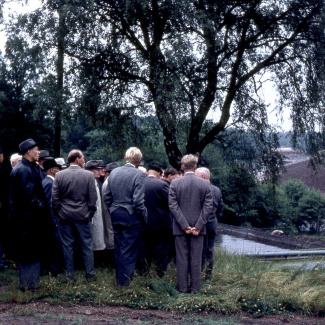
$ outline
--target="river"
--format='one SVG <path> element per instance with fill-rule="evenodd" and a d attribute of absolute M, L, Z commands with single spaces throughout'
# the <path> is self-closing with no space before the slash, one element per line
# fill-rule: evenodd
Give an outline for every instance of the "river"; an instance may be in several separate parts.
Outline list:
<path fill-rule="evenodd" d="M 218 234 L 215 243 L 216 247 L 220 247 L 231 253 L 245 254 L 248 253 L 255 253 L 276 252 L 286 252 L 290 250 L 274 246 L 260 243 L 250 240 L 236 237 L 224 234 Z"/>

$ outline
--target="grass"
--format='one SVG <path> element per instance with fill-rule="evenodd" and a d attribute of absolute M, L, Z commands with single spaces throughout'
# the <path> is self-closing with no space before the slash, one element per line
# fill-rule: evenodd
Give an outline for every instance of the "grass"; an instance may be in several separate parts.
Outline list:
<path fill-rule="evenodd" d="M 70 304 L 89 303 L 97 305 L 126 306 L 138 309 L 156 309 L 181 313 L 197 314 L 203 312 L 215 312 L 226 315 L 231 315 L 246 311 L 257 317 L 270 314 L 289 314 L 293 312 L 299 312 L 304 314 L 325 315 L 325 269 L 316 267 L 311 270 L 287 266 L 272 268 L 273 262 L 260 262 L 254 258 L 228 254 L 222 251 L 217 251 L 215 258 L 215 267 L 211 279 L 202 281 L 202 287 L 201 292 L 194 294 L 181 294 L 176 289 L 176 269 L 171 265 L 162 280 L 156 276 L 155 269 L 145 276 L 135 275 L 130 287 L 123 289 L 117 289 L 114 272 L 106 269 L 97 269 L 97 282 L 87 283 L 82 272 L 78 273 L 77 282 L 73 284 L 67 283 L 64 279 L 45 276 L 41 278 L 41 289 L 38 293 L 20 292 L 18 281 L 18 272 L 11 269 L 0 273 L 0 286 L 7 286 L 6 290 L 0 290 L 0 301 L 23 303 L 38 300 L 54 304 L 65 302 Z M 194 320 L 190 322 L 196 324 Z"/>

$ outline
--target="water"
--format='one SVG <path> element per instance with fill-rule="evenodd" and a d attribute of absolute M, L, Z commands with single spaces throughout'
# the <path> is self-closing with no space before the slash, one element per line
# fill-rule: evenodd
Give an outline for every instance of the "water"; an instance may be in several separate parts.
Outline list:
<path fill-rule="evenodd" d="M 240 254 L 253 253 L 278 252 L 286 252 L 290 250 L 277 247 L 260 243 L 250 240 L 223 234 L 218 234 L 216 240 L 215 245 L 224 249 L 229 252 L 234 253 Z"/>

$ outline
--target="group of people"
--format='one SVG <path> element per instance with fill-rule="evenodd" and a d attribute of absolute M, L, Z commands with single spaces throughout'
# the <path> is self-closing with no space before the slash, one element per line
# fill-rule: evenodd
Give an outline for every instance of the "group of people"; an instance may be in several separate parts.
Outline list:
<path fill-rule="evenodd" d="M 0 204 L 1 211 L 0 240 L 7 254 L 18 262 L 20 286 L 21 290 L 38 290 L 42 264 L 46 255 L 52 276 L 62 276 L 65 269 L 67 281 L 75 282 L 75 254 L 80 251 L 83 262 L 87 281 L 96 281 L 95 264 L 104 265 L 114 256 L 111 263 L 115 267 L 117 287 L 128 286 L 136 270 L 140 273 L 146 272 L 155 264 L 158 276 L 162 277 L 169 263 L 175 263 L 177 270 L 177 289 L 181 292 L 196 292 L 200 290 L 201 274 L 204 267 L 208 277 L 211 273 L 213 266 L 213 256 L 218 216 L 222 215 L 223 203 L 220 189 L 210 183 L 210 172 L 206 167 L 197 168 L 198 158 L 193 155 L 183 156 L 181 163 L 182 173 L 171 167 L 163 171 L 158 165 L 150 165 L 147 171 L 142 165 L 142 152 L 133 146 L 126 151 L 123 166 L 116 162 L 104 164 L 103 160 L 91 160 L 86 163 L 82 151 L 75 149 L 69 152 L 66 165 L 62 158 L 53 159 L 47 150 L 40 151 L 36 142 L 32 139 L 28 139 L 19 144 L 19 154 L 12 155 L 11 166 L 8 170 L 3 165 L 3 154 L 0 147 L 0 172 L 1 180 L 6 179 L 8 186 L 7 195 L 1 191 Z M 2 264 L 2 251 L 0 250 L 0 268 Z"/>

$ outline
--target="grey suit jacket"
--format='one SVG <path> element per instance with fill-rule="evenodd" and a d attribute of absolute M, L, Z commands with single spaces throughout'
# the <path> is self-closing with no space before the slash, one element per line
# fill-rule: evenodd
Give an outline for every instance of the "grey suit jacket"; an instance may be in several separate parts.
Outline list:
<path fill-rule="evenodd" d="M 103 194 L 105 203 L 111 213 L 121 207 L 126 209 L 130 215 L 136 214 L 142 221 L 147 222 L 147 211 L 144 205 L 144 198 L 145 190 L 144 185 L 147 175 L 130 164 L 125 165 L 114 169 L 109 176 L 108 186 Z"/>
<path fill-rule="evenodd" d="M 95 185 L 95 179 L 92 172 L 84 170 L 81 167 L 73 165 L 65 170 L 58 172 L 55 177 L 52 190 L 52 208 L 55 214 L 65 220 L 79 222 L 85 222 L 92 218 L 96 210 L 97 195 Z"/>
<path fill-rule="evenodd" d="M 213 206 L 213 201 L 209 182 L 197 176 L 193 173 L 186 173 L 183 177 L 176 179 L 171 182 L 169 193 L 169 207 L 173 217 L 173 235 L 184 235 L 184 229 L 188 227 L 196 227 L 201 230 L 201 235 L 206 233 L 205 225 L 212 210 Z"/>

